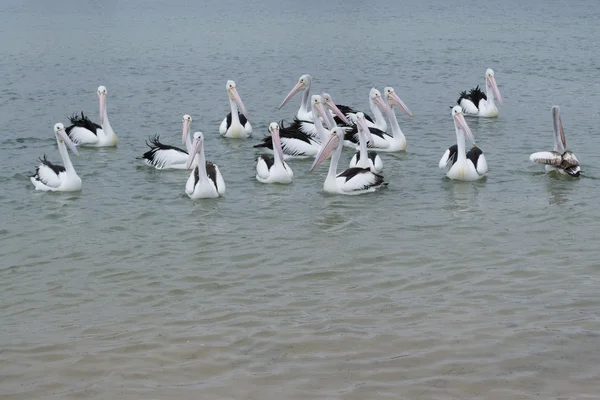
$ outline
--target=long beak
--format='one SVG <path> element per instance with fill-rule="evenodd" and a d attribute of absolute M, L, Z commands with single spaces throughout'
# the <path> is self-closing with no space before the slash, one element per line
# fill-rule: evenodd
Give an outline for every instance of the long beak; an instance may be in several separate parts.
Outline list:
<path fill-rule="evenodd" d="M 72 152 L 78 156 L 79 156 L 79 152 L 77 148 L 73 142 L 71 140 L 63 128 L 58 133 L 62 139 L 67 145 L 71 150 Z"/>
<path fill-rule="evenodd" d="M 470 128 L 467 123 L 462 113 L 457 113 L 454 118 L 459 129 L 463 130 L 463 131 L 469 140 L 473 143 L 475 143 L 475 141 L 472 133 Z"/>
<path fill-rule="evenodd" d="M 347 118 L 332 100 L 331 100 L 326 103 L 326 106 L 336 114 L 345 124 L 350 125 L 352 125 L 351 124 Z"/>
<path fill-rule="evenodd" d="M 280 136 L 280 130 L 278 125 L 273 131 L 272 134 L 273 145 L 277 152 L 281 161 L 285 160 L 284 159 L 284 156 L 281 143 Z"/>
<path fill-rule="evenodd" d="M 182 144 L 185 144 L 186 140 L 190 130 L 190 120 L 184 119 L 183 122 L 182 142 Z"/>
<path fill-rule="evenodd" d="M 202 147 L 202 143 L 199 139 L 195 138 L 193 142 L 191 151 L 189 152 L 189 156 L 186 165 L 186 170 L 189 170 L 197 153 L 199 153 Z"/>
<path fill-rule="evenodd" d="M 340 140 L 336 133 L 332 133 L 327 143 L 323 146 L 318 154 L 309 171 L 313 171 L 317 167 L 325 160 L 329 157 L 334 150 L 338 147 Z"/>
<path fill-rule="evenodd" d="M 317 113 L 316 117 L 318 118 L 319 117 L 323 119 L 328 130 L 331 130 L 333 127 L 333 120 L 329 114 L 325 109 L 321 103 L 319 103 L 314 106 Z M 314 115 L 313 118 L 315 117 Z"/>
<path fill-rule="evenodd" d="M 380 108 L 382 112 L 386 113 L 390 111 L 390 107 L 386 104 L 380 96 L 378 96 L 374 99 L 374 103 Z"/>
<path fill-rule="evenodd" d="M 235 87 L 234 87 L 230 89 L 230 90 L 240 110 L 244 116 L 248 119 L 249 119 L 247 112 L 243 103 Z"/>
<path fill-rule="evenodd" d="M 489 86 L 491 87 L 495 97 L 500 105 L 503 106 L 503 100 L 498 88 L 497 85 L 496 81 L 494 76 L 492 76 L 487 78 Z"/>
<path fill-rule="evenodd" d="M 562 143 L 562 147 L 563 147 L 562 151 L 556 149 L 562 153 L 567 149 L 566 139 L 558 107 L 553 107 L 552 109 L 553 117 L 553 121 L 555 136 L 557 140 L 557 144 Z"/>
<path fill-rule="evenodd" d="M 105 112 L 106 100 L 106 94 L 104 93 L 100 93 L 99 96 L 99 100 L 100 108 L 99 113 L 100 111 L 100 125 L 103 125 L 104 121 Z"/>
<path fill-rule="evenodd" d="M 371 133 L 368 127 L 364 118 L 361 118 L 357 120 L 357 125 L 359 129 L 361 129 L 366 138 L 367 142 L 367 147 L 374 147 L 374 141 Z"/>
<path fill-rule="evenodd" d="M 402 111 L 411 117 L 414 115 L 412 113 L 405 104 L 398 96 L 394 91 L 390 95 L 391 99 L 389 99 L 389 100 L 393 106 L 394 105 L 401 109 Z"/>
<path fill-rule="evenodd" d="M 281 104 L 277 109 L 279 109 L 283 107 L 294 95 L 303 89 L 303 84 L 300 82 L 298 82 L 291 91 L 290 91 Z"/>

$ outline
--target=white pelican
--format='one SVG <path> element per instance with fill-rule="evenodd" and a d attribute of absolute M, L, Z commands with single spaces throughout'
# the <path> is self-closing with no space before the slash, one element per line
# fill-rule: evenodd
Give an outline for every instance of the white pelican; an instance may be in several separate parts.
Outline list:
<path fill-rule="evenodd" d="M 388 117 L 392 133 L 391 135 L 388 134 L 380 135 L 374 132 L 374 128 L 369 128 L 373 136 L 373 146 L 377 151 L 386 152 L 397 152 L 404 151 L 407 146 L 406 138 L 399 126 L 395 112 L 393 107 L 398 107 L 406 114 L 412 117 L 412 113 L 405 104 L 398 96 L 392 87 L 386 87 L 384 90 L 387 102 L 384 109 Z M 378 105 L 377 97 L 375 100 Z"/>
<path fill-rule="evenodd" d="M 345 130 L 344 146 L 353 148 L 359 150 L 359 138 L 358 129 L 354 121 L 356 120 L 356 112 L 348 112 L 347 117 L 351 119 L 342 120 L 339 118 L 333 118 L 327 115 L 330 124 L 336 126 L 341 123 Z M 378 126 L 387 128 L 387 124 L 378 107 L 384 112 L 388 112 L 389 108 L 382 99 L 378 90 L 373 88 L 370 92 L 369 102 L 373 104 L 372 111 L 375 109 L 374 115 L 379 115 L 379 121 Z M 389 146 L 387 139 L 392 139 L 391 135 L 375 126 L 378 123 L 369 122 L 367 119 L 366 123 L 371 134 L 374 147 L 381 149 Z M 329 100 L 324 103 L 329 109 L 338 108 L 331 98 L 330 94 L 324 93 L 323 96 Z M 383 125 L 381 122 L 383 119 Z"/>
<path fill-rule="evenodd" d="M 457 104 L 461 106 L 465 115 L 484 117 L 498 117 L 499 113 L 494 100 L 496 99 L 501 106 L 503 105 L 503 100 L 496 83 L 494 71 L 489 67 L 486 71 L 486 93 L 483 93 L 478 86 L 467 93 L 466 91 L 461 92 Z"/>
<path fill-rule="evenodd" d="M 142 158 L 148 166 L 151 166 L 157 169 L 185 169 L 192 143 L 189 133 L 192 120 L 191 116 L 187 114 L 183 116 L 183 126 L 182 141 L 186 146 L 186 150 L 173 146 L 160 143 L 158 134 L 155 138 L 150 139 L 150 144 L 147 141 L 146 143 L 151 149 L 143 154 Z"/>
<path fill-rule="evenodd" d="M 252 135 L 252 128 L 247 115 L 245 107 L 237 91 L 235 82 L 232 79 L 226 82 L 226 88 L 229 99 L 230 107 L 231 111 L 224 119 L 220 125 L 219 131 L 222 136 L 230 138 L 246 138 Z M 238 106 L 240 111 L 238 111 Z"/>
<path fill-rule="evenodd" d="M 328 134 L 324 133 L 322 129 L 318 128 L 321 124 L 320 118 L 315 124 L 315 130 L 318 137 L 314 137 L 297 130 L 289 130 L 283 126 L 283 121 L 281 124 L 279 135 L 281 141 L 282 149 L 285 159 L 298 158 L 307 158 L 316 156 L 321 148 L 323 142 Z M 256 148 L 263 148 L 269 153 L 273 153 L 273 140 L 271 135 L 264 138 L 263 142 L 254 146 Z M 312 107 L 311 113 L 314 114 L 315 109 L 320 109 L 325 115 L 325 111 L 322 106 L 321 96 L 313 94 L 311 103 Z"/>
<path fill-rule="evenodd" d="M 113 147 L 117 145 L 118 140 L 116 135 L 110 125 L 107 113 L 106 101 L 107 91 L 105 86 L 99 86 L 97 92 L 99 98 L 100 114 L 100 125 L 93 123 L 81 113 L 81 117 L 75 116 L 70 119 L 72 125 L 66 128 L 66 131 L 73 143 L 77 145 L 89 147 Z"/>
<path fill-rule="evenodd" d="M 355 167 L 368 168 L 373 172 L 380 172 L 383 168 L 383 163 L 379 155 L 374 151 L 367 151 L 367 143 L 372 143 L 372 136 L 368 128 L 364 114 L 361 112 L 355 113 L 356 122 L 355 122 L 358 128 L 359 140 L 359 150 L 355 153 L 350 162 L 349 167 L 351 168 Z"/>
<path fill-rule="evenodd" d="M 450 147 L 443 155 L 439 163 L 439 169 L 446 169 L 446 175 L 449 179 L 468 181 L 474 181 L 483 177 L 488 170 L 487 162 L 483 153 L 479 148 L 475 146 L 467 153 L 465 149 L 465 134 L 474 144 L 474 137 L 463 115 L 462 107 L 458 106 L 453 106 L 452 112 L 456 133 L 457 144 Z"/>
<path fill-rule="evenodd" d="M 296 114 L 296 118 L 301 121 L 306 121 L 313 122 L 313 115 L 312 111 L 308 111 L 308 104 L 312 79 L 310 75 L 304 73 L 299 79 L 297 83 L 292 90 L 291 90 L 277 109 L 281 109 L 295 94 L 302 90 L 304 90 L 303 96 L 301 102 L 300 107 Z"/>
<path fill-rule="evenodd" d="M 300 120 L 294 117 L 294 122 L 284 129 L 288 131 L 299 131 L 313 138 L 322 143 L 321 140 L 321 136 L 315 124 L 314 116 L 314 112 L 311 111 L 313 117 L 313 121 Z M 331 103 L 327 104 L 329 110 L 326 117 L 332 119 L 334 116 L 338 121 L 342 121 L 343 124 L 350 125 L 351 123 L 340 109 L 331 100 L 331 98 L 328 94 Z M 320 103 L 323 103 L 322 97 L 317 95 Z M 325 119 L 325 117 L 321 117 L 321 124 Z M 314 96 L 312 96 L 313 104 L 314 107 Z"/>
<path fill-rule="evenodd" d="M 372 88 L 369 93 L 369 107 L 375 119 L 375 122 L 367 113 L 363 113 L 365 117 L 367 126 L 370 128 L 375 128 L 383 132 L 387 131 L 387 122 L 380 109 L 379 110 L 380 105 L 374 100 L 378 98 L 381 100 L 381 94 L 376 88 Z M 339 110 L 347 116 L 350 114 L 356 114 L 356 111 L 350 107 L 342 105 L 337 105 L 332 101 L 331 96 L 327 93 L 323 93 L 322 96 L 325 105 L 332 110 L 333 110 L 332 106 Z M 343 120 L 335 116 L 335 120 L 338 125 L 346 124 L 351 125 L 347 120 Z"/>
<path fill-rule="evenodd" d="M 310 169 L 311 172 L 326 159 L 331 155 L 331 161 L 328 174 L 323 187 L 326 192 L 349 195 L 355 195 L 372 192 L 382 187 L 387 185 L 381 175 L 371 172 L 369 168 L 349 168 L 338 174 L 337 173 L 337 167 L 343 146 L 344 129 L 340 127 L 336 127 L 331 130 L 331 134 L 328 141 L 322 148 Z"/>
<path fill-rule="evenodd" d="M 256 171 L 256 178 L 259 182 L 266 183 L 277 183 L 288 184 L 292 182 L 293 177 L 293 173 L 291 169 L 284 160 L 284 156 L 279 135 L 279 126 L 276 122 L 272 122 L 269 126 L 269 131 L 271 135 L 275 149 L 273 157 L 266 155 L 260 155 L 257 160 Z"/>
<path fill-rule="evenodd" d="M 210 161 L 206 161 L 204 151 L 204 138 L 202 132 L 195 132 L 194 139 L 185 169 L 189 169 L 194 163 L 195 165 L 187 181 L 185 191 L 188 196 L 193 199 L 206 198 L 215 198 L 223 195 L 226 189 L 224 181 L 218 167 Z"/>
<path fill-rule="evenodd" d="M 552 109 L 554 132 L 554 151 L 537 152 L 530 155 L 530 160 L 537 163 L 544 164 L 547 171 L 556 171 L 561 174 L 569 175 L 575 177 L 580 177 L 581 169 L 578 160 L 572 152 L 566 150 L 567 145 L 563 127 L 560 115 L 560 110 L 558 106 L 553 106 Z"/>
<path fill-rule="evenodd" d="M 66 145 L 77 155 L 80 155 L 75 145 L 70 139 L 66 133 L 63 123 L 57 123 L 54 127 L 59 150 L 64 166 L 53 164 L 47 160 L 46 156 L 40 159 L 41 164 L 37 167 L 34 175 L 29 178 L 37 190 L 48 191 L 79 191 L 82 187 L 82 182 L 75 170 L 69 157 Z"/>

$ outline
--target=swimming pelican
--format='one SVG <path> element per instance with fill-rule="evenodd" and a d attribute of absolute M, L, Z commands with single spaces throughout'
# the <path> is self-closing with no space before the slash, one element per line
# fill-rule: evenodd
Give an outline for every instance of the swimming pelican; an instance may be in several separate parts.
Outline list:
<path fill-rule="evenodd" d="M 186 113 L 183 117 L 183 126 L 182 141 L 186 146 L 186 150 L 173 146 L 160 143 L 158 134 L 155 138 L 150 139 L 151 144 L 146 143 L 151 149 L 143 154 L 142 158 L 148 166 L 152 166 L 158 169 L 185 169 L 192 143 L 189 133 L 192 120 L 191 116 Z"/>
<path fill-rule="evenodd" d="M 68 136 L 62 123 L 57 123 L 54 127 L 54 131 L 56 136 L 58 147 L 64 166 L 52 164 L 46 157 L 40 158 L 41 164 L 37 167 L 34 175 L 29 178 L 37 190 L 48 191 L 79 191 L 82 187 L 82 182 L 75 170 L 72 164 L 67 150 L 66 145 L 77 155 L 80 155 L 75 145 Z"/>
<path fill-rule="evenodd" d="M 349 195 L 355 195 L 372 192 L 386 185 L 383 176 L 375 173 L 371 172 L 369 168 L 349 168 L 338 174 L 337 173 L 337 167 L 343 146 L 344 129 L 340 127 L 336 127 L 331 130 L 331 134 L 328 141 L 322 148 L 310 169 L 311 172 L 331 154 L 331 161 L 328 174 L 323 187 L 326 192 Z"/>
<path fill-rule="evenodd" d="M 556 171 L 561 174 L 569 175 L 575 177 L 580 177 L 581 169 L 577 159 L 571 151 L 567 151 L 566 139 L 560 115 L 560 110 L 558 106 L 553 106 L 552 109 L 554 132 L 554 151 L 537 152 L 530 155 L 530 160 L 537 163 L 544 164 L 547 171 Z"/>
<path fill-rule="evenodd" d="M 367 126 L 370 128 L 375 128 L 383 132 L 387 131 L 387 122 L 375 100 L 378 96 L 381 100 L 381 94 L 376 88 L 372 88 L 369 93 L 369 107 L 375 119 L 375 122 L 367 113 L 363 113 L 365 117 Z M 356 114 L 356 111 L 350 107 L 342 105 L 337 105 L 332 101 L 331 96 L 327 93 L 323 93 L 322 95 L 324 103 L 328 108 L 334 107 L 342 112 L 347 116 L 350 114 Z M 335 116 L 335 120 L 338 125 L 342 125 L 344 124 L 351 125 L 347 120 L 345 121 Z"/>
<path fill-rule="evenodd" d="M 279 135 L 281 141 L 282 149 L 285 159 L 298 158 L 309 158 L 317 155 L 327 137 L 327 133 L 322 133 L 323 130 L 320 118 L 315 124 L 315 129 L 318 137 L 313 137 L 297 130 L 289 130 L 283 126 L 283 120 L 281 124 Z M 273 141 L 272 136 L 266 136 L 262 143 L 253 146 L 256 148 L 262 148 L 269 153 L 273 154 Z M 311 104 L 312 109 L 310 113 L 314 115 L 314 111 L 319 108 L 325 113 L 322 104 L 321 96 L 313 94 Z"/>
<path fill-rule="evenodd" d="M 374 147 L 382 149 L 390 146 L 388 140 L 393 136 L 374 125 L 387 129 L 387 125 L 381 111 L 388 113 L 389 108 L 382 99 L 378 90 L 373 88 L 370 92 L 369 102 L 372 104 L 372 111 L 378 122 L 366 121 L 368 127 L 371 134 Z M 354 122 L 356 119 L 356 112 L 350 112 L 346 115 L 351 119 L 348 124 L 338 118 L 334 118 L 334 125 L 341 124 L 345 128 L 344 146 L 353 148 L 358 150 L 360 148 L 359 143 L 359 139 L 358 128 Z M 325 103 L 329 108 L 336 105 L 328 94 L 324 92 L 324 98 L 326 97 L 330 100 Z"/>
<path fill-rule="evenodd" d="M 386 152 L 397 152 L 404 151 L 407 146 L 406 138 L 399 126 L 395 112 L 393 107 L 397 107 L 412 118 L 412 113 L 401 99 L 397 95 L 392 87 L 386 87 L 384 90 L 388 104 L 384 104 L 384 109 L 388 117 L 390 123 L 392 134 L 384 133 L 386 134 L 381 135 L 372 128 L 369 128 L 373 138 L 373 146 L 377 151 Z M 378 103 L 377 97 L 375 101 L 377 105 Z M 355 138 L 349 138 L 353 141 Z"/>
<path fill-rule="evenodd" d="M 271 135 L 275 149 L 273 157 L 265 155 L 260 155 L 257 160 L 256 171 L 256 178 L 259 182 L 266 183 L 277 183 L 288 184 L 292 182 L 293 177 L 293 173 L 291 169 L 284 160 L 284 155 L 282 150 L 281 143 L 279 136 L 279 126 L 276 122 L 272 122 L 269 126 L 269 131 Z"/>
<path fill-rule="evenodd" d="M 304 73 L 299 79 L 297 83 L 292 90 L 291 90 L 277 109 L 281 109 L 295 94 L 303 90 L 304 90 L 301 102 L 300 107 L 296 114 L 296 118 L 301 121 L 306 121 L 313 122 L 313 115 L 312 111 L 308 111 L 308 104 L 312 79 L 310 75 Z"/>
<path fill-rule="evenodd" d="M 453 106 L 452 112 L 456 133 L 457 144 L 450 147 L 443 155 L 439 163 L 439 169 L 446 169 L 446 176 L 451 179 L 467 181 L 474 181 L 483 177 L 488 170 L 487 163 L 482 151 L 474 145 L 474 147 L 466 153 L 465 146 L 465 134 L 474 144 L 474 137 L 463 115 L 462 107 L 458 106 Z"/>
<path fill-rule="evenodd" d="M 97 92 L 99 98 L 100 112 L 100 125 L 93 123 L 81 113 L 81 117 L 75 116 L 70 119 L 72 125 L 66 128 L 66 132 L 74 144 L 89 147 L 113 147 L 117 145 L 118 139 L 111 126 L 108 119 L 106 103 L 107 89 L 103 86 L 99 86 Z"/>
<path fill-rule="evenodd" d="M 235 82 L 232 80 L 228 80 L 226 84 L 226 89 L 228 94 L 231 111 L 224 119 L 220 125 L 219 131 L 222 136 L 230 138 L 246 138 L 252 135 L 252 128 L 247 115 L 245 107 L 237 91 Z M 238 106 L 240 111 L 238 111 Z"/>
<path fill-rule="evenodd" d="M 310 111 L 313 116 L 313 121 L 300 120 L 294 117 L 294 122 L 285 129 L 289 131 L 299 131 L 308 135 L 321 143 L 322 136 L 316 126 L 316 123 L 314 119 L 314 112 Z M 333 102 L 328 94 L 325 95 L 329 96 L 330 101 L 327 105 L 328 109 L 327 118 L 331 119 L 334 117 L 343 124 L 350 125 L 351 123 L 341 110 Z M 317 95 L 320 103 L 324 103 L 321 96 Z M 312 96 L 313 103 L 311 103 L 314 107 L 314 96 Z M 321 117 L 321 123 L 326 120 L 322 117 Z"/>
<path fill-rule="evenodd" d="M 204 147 L 204 138 L 202 132 L 195 132 L 194 139 L 186 166 L 187 170 L 194 164 L 196 164 L 187 181 L 185 191 L 188 196 L 193 199 L 206 198 L 215 198 L 223 195 L 226 189 L 224 181 L 218 167 L 213 163 L 205 160 Z"/>
<path fill-rule="evenodd" d="M 373 172 L 380 172 L 383 168 L 383 164 L 379 155 L 374 151 L 367 151 L 367 142 L 372 143 L 372 136 L 366 124 L 366 120 L 364 115 L 361 111 L 354 115 L 356 125 L 358 126 L 358 132 L 360 137 L 359 144 L 359 150 L 355 153 L 350 162 L 349 167 L 351 168 L 355 167 L 368 168 Z"/>
<path fill-rule="evenodd" d="M 466 91 L 461 92 L 457 104 L 462 108 L 465 115 L 484 117 L 498 117 L 499 113 L 494 100 L 496 99 L 501 106 L 503 105 L 503 100 L 496 83 L 494 71 L 489 67 L 486 71 L 486 93 L 483 93 L 478 86 L 467 93 Z"/>

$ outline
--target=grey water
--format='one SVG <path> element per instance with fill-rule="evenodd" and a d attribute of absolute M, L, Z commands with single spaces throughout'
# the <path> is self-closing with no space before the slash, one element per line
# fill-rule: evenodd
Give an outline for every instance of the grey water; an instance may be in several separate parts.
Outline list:
<path fill-rule="evenodd" d="M 57 0 L 3 0 L 0 11 L 0 398 L 14 399 L 600 399 L 600 211 L 598 205 L 600 127 L 600 3 L 594 0 L 554 1 L 314 1 Z M 365 196 L 331 196 L 322 192 L 328 162 L 309 174 L 311 160 L 290 161 L 295 180 L 288 186 L 258 184 L 254 177 L 257 145 L 271 121 L 291 120 L 300 102 L 300 95 L 280 110 L 275 109 L 304 72 L 313 76 L 312 93 L 329 92 L 337 103 L 367 110 L 369 89 L 393 86 L 415 116 L 397 115 L 409 145 L 403 154 L 382 154 L 387 189 Z M 108 88 L 107 109 L 119 142 L 117 149 L 84 149 L 72 160 L 84 185 L 80 193 L 41 193 L 28 181 L 41 155 L 60 162 L 52 127 L 80 110 L 98 121 L 97 86 Z M 467 119 L 490 170 L 483 181 L 469 183 L 449 181 L 437 166 L 442 153 L 456 141 L 450 110 L 460 91 L 484 84 L 484 69 L 492 67 L 505 102 L 497 119 Z M 179 146 L 182 114 L 193 115 L 192 131 L 204 132 L 207 157 L 219 166 L 228 187 L 224 198 L 192 202 L 184 193 L 188 172 L 151 170 L 137 158 L 146 150 L 145 139 L 159 133 L 163 142 Z M 579 180 L 556 177 L 529 161 L 529 153 L 553 149 L 551 106 L 559 104 L 569 149 L 575 152 L 585 172 Z M 255 130 L 250 140 L 227 140 L 218 134 L 218 125 L 228 111 L 225 82 L 234 79 Z M 341 168 L 352 155 L 345 150 Z"/>

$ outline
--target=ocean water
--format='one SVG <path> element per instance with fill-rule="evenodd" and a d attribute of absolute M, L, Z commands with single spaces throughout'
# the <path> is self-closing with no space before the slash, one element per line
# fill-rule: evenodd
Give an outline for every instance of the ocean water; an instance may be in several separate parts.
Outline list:
<path fill-rule="evenodd" d="M 508 1 L 482 4 L 474 1 L 245 1 L 194 2 L 181 0 L 33 1 L 5 0 L 0 5 L 0 190 L 0 396 L 10 399 L 600 399 L 600 269 L 598 192 L 600 33 L 600 2 Z M 336 102 L 367 110 L 369 88 L 393 86 L 415 116 L 397 115 L 409 145 L 405 153 L 382 155 L 387 189 L 364 196 L 331 196 L 322 191 L 328 163 L 309 174 L 311 160 L 290 161 L 295 177 L 289 186 L 263 185 L 254 180 L 256 148 L 271 121 L 291 120 L 300 102 L 300 95 L 280 110 L 275 109 L 304 72 L 313 76 L 312 93 L 329 92 Z M 28 180 L 42 154 L 59 163 L 52 125 L 82 110 L 97 122 L 97 86 L 108 87 L 107 109 L 120 142 L 116 149 L 81 149 L 81 157 L 71 157 L 84 186 L 80 193 L 41 193 Z M 505 102 L 498 119 L 467 119 L 489 163 L 488 177 L 478 182 L 452 182 L 436 167 L 442 154 L 456 140 L 450 110 L 460 91 L 484 84 L 484 69 L 492 67 Z M 151 170 L 139 160 L 149 136 L 160 134 L 163 142 L 178 145 L 184 113 L 193 115 L 192 131 L 204 132 L 207 158 L 218 164 L 228 187 L 224 198 L 192 202 L 184 193 L 188 172 Z M 569 149 L 575 152 L 585 172 L 579 180 L 555 177 L 527 160 L 531 152 L 553 149 L 551 106 L 559 104 Z M 225 82 L 234 79 L 255 130 L 248 141 L 220 138 L 217 126 L 228 111 Z M 352 155 L 344 151 L 341 168 Z"/>

